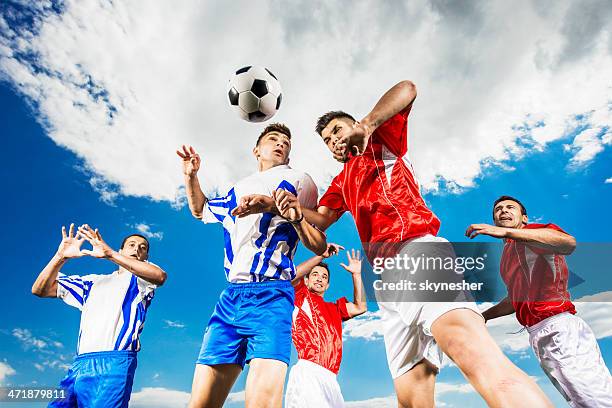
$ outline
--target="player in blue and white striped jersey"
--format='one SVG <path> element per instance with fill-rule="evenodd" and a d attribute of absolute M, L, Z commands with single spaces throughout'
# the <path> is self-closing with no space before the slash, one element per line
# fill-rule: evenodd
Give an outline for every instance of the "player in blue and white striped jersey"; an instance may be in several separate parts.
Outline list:
<path fill-rule="evenodd" d="M 48 405 L 54 407 L 127 407 L 131 392 L 134 374 L 137 364 L 136 353 L 140 348 L 139 337 L 143 329 L 147 311 L 154 294 L 154 290 L 165 282 L 166 274 L 161 268 L 147 261 L 150 242 L 143 236 L 134 233 L 125 238 L 118 252 L 105 243 L 97 229 L 93 230 L 87 225 L 79 226 L 78 233 L 74 235 L 74 223 L 67 232 L 62 226 L 62 240 L 55 255 L 41 272 L 32 287 L 32 293 L 40 297 L 60 298 L 81 311 L 81 317 L 76 359 L 60 385 L 66 392 L 66 398 L 54 401 Z M 67 260 L 83 256 L 108 259 L 118 265 L 119 269 L 110 274 L 64 275 L 60 271 Z M 86 239 L 92 246 L 91 250 L 80 249 Z"/>
<path fill-rule="evenodd" d="M 326 250 L 325 234 L 304 221 L 301 208 L 315 208 L 317 201 L 317 189 L 310 176 L 288 166 L 291 143 L 291 133 L 285 125 L 271 124 L 261 133 L 253 150 L 259 171 L 239 181 L 225 196 L 209 199 L 202 193 L 197 175 L 200 165 L 200 157 L 193 148 L 184 146 L 177 154 L 182 158 L 186 189 L 190 210 L 195 217 L 207 223 L 216 222 L 222 224 L 225 244 L 225 274 L 230 286 L 222 292 L 206 329 L 193 380 L 190 407 L 221 407 L 245 363 L 251 364 L 246 387 L 246 406 L 281 407 L 283 387 L 291 348 L 291 330 L 294 293 L 291 281 L 295 276 L 293 257 L 299 240 L 314 253 L 322 253 Z M 250 208 L 258 206 L 268 211 L 250 215 L 239 210 L 247 204 Z M 294 196 L 293 206 L 286 207 L 283 203 Z M 256 203 L 249 202 L 256 197 L 260 201 Z"/>

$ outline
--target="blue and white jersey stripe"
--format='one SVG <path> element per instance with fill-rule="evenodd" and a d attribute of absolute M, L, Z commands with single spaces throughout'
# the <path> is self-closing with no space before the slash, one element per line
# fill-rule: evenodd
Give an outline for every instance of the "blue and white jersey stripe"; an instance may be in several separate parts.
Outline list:
<path fill-rule="evenodd" d="M 68 276 L 60 273 L 57 279 L 58 284 L 57 297 L 62 299 L 68 304 L 77 308 L 81 311 L 81 318 L 77 350 L 77 354 L 102 351 L 124 350 L 139 351 L 140 347 L 139 337 L 142 332 L 148 308 L 153 298 L 156 286 L 126 271 L 116 272 L 111 274 L 103 275 Z"/>
<path fill-rule="evenodd" d="M 230 212 L 236 208 L 241 197 L 253 194 L 271 195 L 274 190 L 284 189 L 296 195 L 303 208 L 315 208 L 317 201 L 317 188 L 308 174 L 294 170 L 285 164 L 252 175 L 240 181 L 224 196 L 211 199 L 207 202 L 202 221 L 208 223 L 221 223 L 224 231 L 225 251 L 224 267 L 227 280 L 234 283 L 245 282 L 257 282 L 275 279 L 290 280 L 295 277 L 295 268 L 293 258 L 299 241 L 295 229 L 284 219 L 271 213 L 255 214 L 240 218 L 233 217 Z"/>

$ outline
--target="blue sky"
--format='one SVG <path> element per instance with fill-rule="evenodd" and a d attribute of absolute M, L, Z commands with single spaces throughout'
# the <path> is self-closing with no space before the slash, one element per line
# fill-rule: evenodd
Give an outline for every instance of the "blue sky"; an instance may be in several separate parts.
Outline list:
<path fill-rule="evenodd" d="M 61 226 L 74 222 L 97 226 L 108 243 L 117 248 L 124 235 L 139 229 L 151 236 L 151 260 L 168 271 L 168 283 L 158 290 L 147 317 L 132 401 L 134 407 L 178 407 L 187 397 L 203 331 L 218 296 L 225 285 L 221 228 L 194 220 L 183 203 L 181 172 L 174 151 L 182 142 L 195 145 L 205 161 L 201 172 L 206 191 L 221 191 L 256 168 L 250 151 L 260 127 L 239 120 L 227 105 L 225 85 L 230 74 L 243 65 L 260 64 L 272 68 L 284 88 L 283 106 L 274 119 L 288 123 L 294 132 L 292 166 L 307 171 L 323 189 L 339 169 L 312 131 L 316 116 L 331 108 L 343 108 L 364 116 L 384 91 L 403 78 L 416 82 L 419 93 L 410 121 L 410 152 L 428 203 L 442 221 L 440 235 L 452 241 L 465 241 L 463 233 L 470 222 L 490 222 L 490 203 L 502 193 L 521 197 L 533 221 L 557 223 L 583 243 L 610 243 L 611 219 L 606 212 L 612 197 L 612 103 L 609 7 L 600 10 L 596 3 L 568 2 L 548 10 L 539 2 L 524 0 L 520 7 L 504 1 L 463 4 L 424 0 L 370 8 L 363 2 L 348 8 L 332 1 L 299 2 L 285 9 L 274 2 L 243 2 L 229 7 L 201 0 L 187 0 L 179 6 L 163 1 L 147 7 L 137 3 L 64 1 L 62 8 L 13 0 L 0 4 L 0 132 L 5 147 L 0 152 L 4 188 L 1 268 L 7 289 L 0 303 L 5 312 L 0 320 L 0 384 L 56 386 L 74 355 L 80 313 L 59 300 L 34 298 L 29 287 L 58 246 Z M 349 407 L 395 407 L 375 303 L 369 303 L 370 313 L 345 325 L 345 347 L 339 380 Z M 557 406 L 565 406 L 529 351 L 524 334 L 511 316 L 490 324 L 492 334 L 513 362 L 535 378 Z M 480 408 L 484 405 L 452 364 L 439 374 L 438 406 Z M 608 367 L 612 360 L 612 303 L 583 303 L 578 313 L 593 327 Z M 585 272 L 587 282 L 572 289 L 575 298 L 611 290 L 610 269 L 593 267 Z M 328 233 L 328 239 L 353 249 L 361 246 L 352 218 L 346 214 Z M 331 259 L 332 283 L 327 300 L 351 295 L 351 279 L 338 265 L 345 255 Z M 113 263 L 81 258 L 65 265 L 64 273 L 110 273 Z M 242 406 L 244 373 L 235 385 L 229 407 Z M 310 255 L 300 247 L 298 262 Z M 499 21 L 522 21 L 525 25 L 503 24 Z"/>
<path fill-rule="evenodd" d="M 79 312 L 58 300 L 34 298 L 28 291 L 38 272 L 53 254 L 59 241 L 61 225 L 73 222 L 98 226 L 108 242 L 116 248 L 123 235 L 135 230 L 132 225 L 147 223 L 155 231 L 163 231 L 163 239 L 151 239 L 151 260 L 165 268 L 169 276 L 166 285 L 158 290 L 147 318 L 134 391 L 153 386 L 189 392 L 194 360 L 198 353 L 202 333 L 218 295 L 225 285 L 222 264 L 222 234 L 216 225 L 204 225 L 191 217 L 186 207 L 176 209 L 166 202 L 154 202 L 146 199 L 120 198 L 112 205 L 105 204 L 92 189 L 77 157 L 52 143 L 34 119 L 30 108 L 9 87 L 0 88 L 0 120 L 5 147 L 2 151 L 2 175 L 7 195 L 3 205 L 7 214 L 1 244 L 3 248 L 2 264 L 7 290 L 2 298 L 2 308 L 7 311 L 0 325 L 1 361 L 8 363 L 16 373 L 6 378 L 5 383 L 55 385 L 66 371 L 55 362 L 69 363 L 76 344 Z M 596 223 L 583 221 L 602 211 L 602 204 L 612 199 L 612 185 L 603 183 L 611 174 L 609 149 L 586 169 L 566 171 L 567 155 L 559 144 L 542 153 L 534 153 L 514 165 L 515 171 L 492 170 L 478 182 L 479 186 L 462 194 L 427 195 L 426 199 L 443 221 L 441 235 L 451 240 L 462 241 L 464 228 L 470 222 L 489 221 L 490 201 L 503 192 L 521 196 L 533 216 L 558 223 L 577 237 L 580 242 L 608 242 L 606 232 L 612 225 L 607 216 L 598 217 Z M 345 343 L 345 356 L 339 378 L 346 400 L 351 401 L 392 395 L 392 387 L 385 361 L 384 346 L 380 338 L 373 340 L 349 337 Z M 360 247 L 351 216 L 344 216 L 329 232 L 329 239 L 349 247 Z M 333 274 L 331 288 L 326 296 L 331 300 L 351 293 L 350 279 L 337 264 L 345 254 L 331 261 Z M 115 267 L 106 261 L 82 259 L 69 262 L 63 270 L 67 273 L 108 273 Z M 556 393 L 548 386 L 530 351 L 512 354 L 513 361 L 531 375 L 538 377 L 540 383 L 553 399 L 558 400 Z M 473 394 L 453 393 L 450 400 L 443 393 L 438 399 L 460 406 L 482 406 Z M 464 384 L 456 368 L 446 368 L 438 378 L 442 383 Z M 600 339 L 603 356 L 612 365 L 612 338 Z M 240 392 L 244 386 L 244 374 L 233 389 Z M 308 254 L 301 248 L 297 258 L 302 261 Z M 20 337 L 15 329 L 30 332 Z"/>

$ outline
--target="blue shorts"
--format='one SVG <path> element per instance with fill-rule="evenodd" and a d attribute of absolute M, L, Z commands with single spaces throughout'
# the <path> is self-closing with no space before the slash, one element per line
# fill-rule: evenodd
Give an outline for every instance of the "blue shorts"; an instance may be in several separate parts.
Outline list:
<path fill-rule="evenodd" d="M 292 316 L 294 305 L 294 290 L 290 281 L 281 280 L 252 283 L 239 283 L 231 284 L 221 294 L 204 334 L 203 343 L 196 364 L 214 365 L 221 364 L 237 364 L 242 367 L 254 358 L 275 359 L 288 364 L 290 359 Z"/>
<path fill-rule="evenodd" d="M 132 351 L 106 351 L 100 352 L 87 353 L 77 356 L 66 376 L 60 383 L 60 388 L 65 391 L 65 398 L 56 400 L 50 403 L 47 407 L 60 408 L 108 408 L 127 408 L 131 393 L 137 363 L 136 352 Z"/>

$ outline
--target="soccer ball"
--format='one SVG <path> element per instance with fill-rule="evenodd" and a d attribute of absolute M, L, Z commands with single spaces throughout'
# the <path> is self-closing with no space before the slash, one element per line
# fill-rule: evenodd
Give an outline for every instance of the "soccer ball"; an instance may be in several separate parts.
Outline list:
<path fill-rule="evenodd" d="M 276 77 L 271 71 L 266 68 L 257 66 L 247 66 L 237 70 L 234 76 L 229 82 L 228 96 L 230 104 L 242 119 L 251 122 L 262 122 L 271 118 L 278 110 L 281 104 L 282 98 L 282 89 Z"/>

